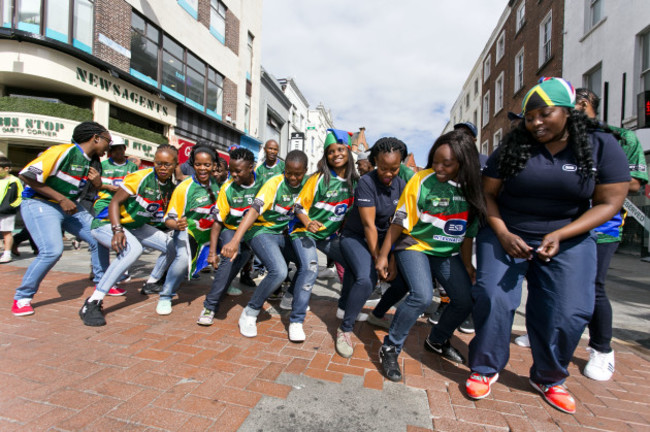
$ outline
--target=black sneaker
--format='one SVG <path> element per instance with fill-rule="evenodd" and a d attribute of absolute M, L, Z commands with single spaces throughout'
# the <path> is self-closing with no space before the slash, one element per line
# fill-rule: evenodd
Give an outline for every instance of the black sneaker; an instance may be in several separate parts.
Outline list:
<path fill-rule="evenodd" d="M 433 343 L 427 338 L 425 339 L 424 348 L 428 351 L 437 354 L 453 362 L 463 364 L 465 363 L 465 359 L 458 350 L 451 346 L 449 339 L 443 343 L 439 344 Z"/>
<path fill-rule="evenodd" d="M 164 287 L 160 284 L 156 283 L 151 283 L 145 282 L 142 287 L 140 291 L 141 295 L 148 295 L 160 293 Z"/>
<path fill-rule="evenodd" d="M 240 283 L 246 286 L 253 287 L 253 288 L 257 286 L 255 282 L 251 277 L 252 276 L 248 273 L 241 273 L 239 279 Z"/>
<path fill-rule="evenodd" d="M 80 310 L 79 315 L 83 322 L 87 326 L 100 326 L 107 325 L 102 311 L 103 307 L 103 301 L 101 300 L 89 301 L 88 297 Z"/>
<path fill-rule="evenodd" d="M 396 347 L 391 345 L 382 345 L 379 351 L 379 359 L 382 366 L 383 372 L 386 377 L 387 378 L 392 381 L 397 382 L 401 381 L 402 376 L 398 361 L 398 354 L 396 351 Z"/>
<path fill-rule="evenodd" d="M 442 314 L 446 308 L 449 304 L 448 302 L 440 302 L 438 307 L 435 311 L 428 319 L 429 323 L 433 325 L 439 324 L 438 323 Z"/>
<path fill-rule="evenodd" d="M 473 321 L 471 314 L 470 314 L 463 322 L 458 328 L 459 331 L 466 334 L 471 334 L 475 333 L 475 329 Z"/>

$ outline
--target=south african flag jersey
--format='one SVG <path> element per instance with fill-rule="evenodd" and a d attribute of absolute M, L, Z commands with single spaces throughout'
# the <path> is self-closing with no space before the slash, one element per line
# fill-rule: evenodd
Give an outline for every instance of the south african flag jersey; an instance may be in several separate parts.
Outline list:
<path fill-rule="evenodd" d="M 278 159 L 273 167 L 268 167 L 264 161 L 258 166 L 256 170 L 256 174 L 259 178 L 261 183 L 263 184 L 272 177 L 276 176 L 276 175 L 284 173 L 285 165 L 284 161 Z"/>
<path fill-rule="evenodd" d="M 404 249 L 418 251 L 431 255 L 442 257 L 446 257 L 458 254 L 461 244 L 465 237 L 475 237 L 479 225 L 476 220 L 468 226 L 468 205 L 457 184 L 453 182 L 439 182 L 431 168 L 416 173 L 407 184 L 400 197 L 392 223 L 403 227 L 403 233 L 407 237 L 396 245 L 396 250 Z"/>
<path fill-rule="evenodd" d="M 354 199 L 354 192 L 343 178 L 336 176 L 332 171 L 329 185 L 325 185 L 323 174 L 314 174 L 308 179 L 296 200 L 295 212 L 306 214 L 310 220 L 321 222 L 324 226 L 316 233 L 310 233 L 301 223 L 297 223 L 291 232 L 291 237 L 308 236 L 316 240 L 324 240 L 338 231 L 347 213 L 351 209 Z"/>
<path fill-rule="evenodd" d="M 128 161 L 123 164 L 116 164 L 110 157 L 109 159 L 102 161 L 102 184 L 117 186 L 121 185 L 126 175 L 137 171 L 138 169 L 137 165 L 131 161 Z M 100 190 L 98 193 L 98 198 L 94 205 L 96 209 L 98 205 L 98 201 L 105 201 L 99 205 L 102 209 L 107 207 L 114 194 L 106 190 Z"/>
<path fill-rule="evenodd" d="M 217 201 L 218 213 L 218 221 L 222 223 L 227 229 L 236 230 L 242 219 L 245 213 L 251 206 L 257 193 L 260 189 L 262 185 L 258 176 L 255 176 L 255 180 L 253 184 L 249 186 L 240 186 L 231 179 L 227 180 L 221 187 Z"/>
<path fill-rule="evenodd" d="M 262 233 L 275 234 L 281 234 L 287 226 L 294 216 L 293 211 L 294 203 L 301 189 L 301 185 L 295 188 L 290 187 L 283 174 L 272 177 L 263 185 L 257 194 L 253 202 L 252 206 L 260 215 L 255 223 L 246 233 L 244 240 L 248 241 L 257 235 Z"/>
<path fill-rule="evenodd" d="M 49 148 L 38 157 L 24 167 L 19 173 L 28 178 L 33 179 L 48 186 L 73 201 L 77 198 L 82 188 L 86 183 L 90 164 L 90 159 L 78 144 L 61 144 Z M 36 193 L 32 188 L 26 186 L 22 194 L 23 198 L 33 198 L 50 199 Z"/>
<path fill-rule="evenodd" d="M 217 213 L 216 202 L 219 189 L 215 180 L 211 178 L 208 186 L 202 185 L 192 176 L 182 181 L 173 192 L 167 212 L 164 219 L 178 219 L 183 217 L 187 219 L 191 261 L 190 276 L 195 274 L 208 265 L 207 258 L 209 250 L 210 232 L 216 218 Z"/>
<path fill-rule="evenodd" d="M 137 228 L 148 223 L 154 223 L 162 221 L 166 206 L 175 187 L 170 179 L 166 183 L 160 184 L 153 168 L 147 168 L 127 175 L 120 186 L 131 196 L 120 206 L 120 223 L 127 228 Z M 96 217 L 92 223 L 92 229 L 109 223 L 108 214 L 108 202 L 97 201 L 95 205 Z"/>

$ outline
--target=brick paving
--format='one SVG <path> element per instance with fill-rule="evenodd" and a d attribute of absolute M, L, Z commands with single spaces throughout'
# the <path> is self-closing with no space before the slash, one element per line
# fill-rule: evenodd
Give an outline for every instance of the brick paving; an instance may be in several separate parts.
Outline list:
<path fill-rule="evenodd" d="M 351 359 L 343 359 L 335 353 L 333 337 L 337 327 L 336 302 L 315 298 L 305 321 L 306 343 L 293 345 L 287 338 L 288 317 L 261 313 L 257 338 L 247 340 L 238 333 L 237 320 L 250 294 L 225 298 L 212 327 L 196 326 L 208 280 L 184 284 L 170 316 L 162 317 L 155 314 L 156 297 L 144 297 L 137 292 L 142 280 L 127 283 L 128 294 L 123 297 L 106 297 L 105 308 L 108 326 L 97 328 L 83 326 L 77 313 L 92 284 L 81 274 L 53 270 L 45 279 L 33 303 L 37 314 L 19 318 L 12 316 L 8 308 L 25 269 L 11 264 L 0 265 L 0 301 L 6 306 L 0 317 L 0 430 L 185 431 L 236 431 L 263 397 L 286 399 L 293 387 L 276 382 L 280 374 L 302 375 L 338 384 L 347 376 L 362 377 L 363 387 L 380 392 L 386 383 L 379 371 L 377 352 L 386 332 L 359 322 L 354 331 L 355 350 Z M 443 431 L 570 431 L 587 430 L 650 431 L 650 362 L 632 346 L 616 344 L 616 373 L 611 381 L 603 383 L 590 380 L 580 374 L 588 358 L 584 341 L 575 353 L 567 386 L 577 400 L 577 413 L 572 416 L 550 408 L 529 386 L 527 375 L 531 362 L 529 350 L 512 344 L 510 361 L 488 399 L 473 402 L 464 395 L 463 386 L 469 372 L 466 366 L 452 364 L 424 351 L 422 345 L 429 328 L 423 321 L 412 330 L 400 359 L 406 376 L 402 385 L 425 390 L 431 414 L 430 429 Z M 471 336 L 457 334 L 452 342 L 465 356 Z M 408 432 L 431 430 L 408 425 Z"/>

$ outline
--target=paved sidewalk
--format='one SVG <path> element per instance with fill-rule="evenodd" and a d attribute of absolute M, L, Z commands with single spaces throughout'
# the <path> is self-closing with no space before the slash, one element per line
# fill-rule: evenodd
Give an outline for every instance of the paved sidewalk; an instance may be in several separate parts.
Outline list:
<path fill-rule="evenodd" d="M 380 375 L 377 353 L 385 332 L 362 322 L 354 330 L 355 353 L 351 359 L 344 359 L 335 354 L 333 338 L 339 321 L 335 318 L 337 285 L 333 280 L 319 282 L 305 323 L 306 343 L 293 345 L 287 338 L 288 317 L 261 313 L 257 338 L 247 340 L 238 333 L 237 320 L 251 292 L 238 297 L 226 297 L 211 328 L 195 325 L 211 276 L 204 273 L 201 280 L 184 284 L 170 316 L 162 317 L 155 314 L 156 297 L 141 296 L 137 291 L 155 255 L 145 255 L 132 271 L 137 279 L 125 285 L 129 292 L 123 297 L 108 297 L 104 303 L 108 326 L 98 328 L 84 327 L 77 314 L 84 298 L 92 293 L 86 249 L 64 251 L 64 258 L 45 279 L 33 303 L 37 314 L 27 317 L 12 317 L 8 307 L 32 255 L 22 247 L 23 259 L 0 266 L 0 301 L 6 306 L 0 317 L 0 430 L 177 431 L 281 431 L 360 431 L 383 430 L 417 432 L 425 430 L 458 431 L 557 431 L 600 430 L 621 431 L 650 430 L 650 363 L 641 344 L 648 339 L 649 264 L 617 255 L 609 275 L 628 293 L 623 301 L 628 322 L 614 324 L 622 341 L 616 343 L 616 372 L 612 380 L 601 384 L 580 375 L 588 357 L 585 340 L 576 351 L 567 385 L 577 400 L 578 411 L 574 417 L 552 409 L 529 386 L 527 376 L 531 361 L 529 350 L 512 344 L 510 362 L 488 398 L 474 402 L 464 395 L 463 386 L 469 372 L 466 366 L 452 364 L 423 350 L 422 345 L 429 328 L 423 320 L 412 331 L 400 358 L 406 380 L 401 383 L 388 382 Z M 451 342 L 466 355 L 471 336 L 458 334 Z"/>

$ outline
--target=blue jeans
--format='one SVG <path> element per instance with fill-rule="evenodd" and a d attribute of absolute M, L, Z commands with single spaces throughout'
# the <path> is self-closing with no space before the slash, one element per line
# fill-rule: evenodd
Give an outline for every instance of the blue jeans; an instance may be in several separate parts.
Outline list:
<path fill-rule="evenodd" d="M 567 368 L 584 330 L 592 315 L 595 298 L 596 247 L 594 235 L 583 235 L 560 242 L 560 251 L 548 262 L 543 262 L 535 255 L 532 260 L 513 258 L 506 253 L 491 228 L 485 227 L 479 231 L 477 238 L 477 281 L 473 291 L 475 302 L 473 313 L 476 334 L 469 346 L 469 366 L 472 371 L 485 375 L 494 375 L 505 367 L 509 358 L 510 335 L 515 312 L 521 301 L 522 282 L 525 276 L 528 283 L 528 297 L 526 307 L 526 326 L 530 341 L 533 364 L 530 371 L 530 378 L 537 383 L 547 385 L 562 384 L 569 374 Z M 527 244 L 536 249 L 542 240 L 522 237 Z"/>
<path fill-rule="evenodd" d="M 68 215 L 63 212 L 59 204 L 39 199 L 24 199 L 21 204 L 21 212 L 23 220 L 39 251 L 25 273 L 20 286 L 16 291 L 15 296 L 16 300 L 33 298 L 46 274 L 51 270 L 60 258 L 63 252 L 63 244 L 61 228 L 88 243 L 91 256 L 91 263 L 96 283 L 103 277 L 104 270 L 99 261 L 97 242 L 91 234 L 90 227 L 92 217 L 82 206 L 77 206 L 77 212 L 72 215 Z"/>
<path fill-rule="evenodd" d="M 284 234 L 271 234 L 263 233 L 255 236 L 248 242 L 253 251 L 267 270 L 267 274 L 257 287 L 254 292 L 248 304 L 249 307 L 255 310 L 260 310 L 268 297 L 272 293 L 279 287 L 286 278 L 288 273 L 287 261 L 294 260 L 293 255 L 293 251 L 290 240 Z"/>
<path fill-rule="evenodd" d="M 213 282 L 204 302 L 204 308 L 216 312 L 220 300 L 232 281 L 239 271 L 248 260 L 251 253 L 249 247 L 242 240 L 239 253 L 233 262 L 220 255 L 220 261 L 214 276 Z M 235 231 L 224 228 L 220 231 L 219 241 L 220 245 L 225 245 L 233 238 Z"/>
<path fill-rule="evenodd" d="M 410 330 L 420 316 L 432 302 L 434 285 L 433 278 L 437 279 L 446 290 L 452 301 L 443 313 L 438 323 L 432 329 L 428 338 L 432 343 L 442 343 L 449 339 L 455 330 L 464 320 L 472 310 L 471 281 L 460 256 L 440 257 L 430 255 L 416 251 L 404 250 L 395 253 L 400 272 L 409 288 L 410 292 L 406 298 L 398 307 L 384 343 L 396 346 L 399 353 Z"/>
<path fill-rule="evenodd" d="M 174 251 L 173 256 L 173 260 L 169 263 L 169 267 L 163 287 L 160 293 L 160 300 L 171 300 L 176 293 L 182 281 L 189 277 L 190 254 L 188 244 L 188 234 L 186 230 L 180 231 L 175 230 L 172 235 L 171 244 Z M 151 276 L 158 277 L 153 272 Z M 158 261 L 156 265 L 155 271 L 158 267 Z M 164 267 L 162 270 L 161 277 L 164 272 Z"/>
<path fill-rule="evenodd" d="M 144 225 L 140 227 L 132 229 L 124 229 L 124 233 L 127 243 L 125 248 L 108 267 L 102 278 L 95 288 L 100 292 L 107 293 L 113 285 L 114 286 L 124 273 L 127 270 L 133 265 L 143 252 L 143 247 L 148 247 L 162 252 L 160 257 L 157 261 L 152 276 L 160 278 L 176 254 L 172 240 L 163 232 L 149 225 Z M 108 250 L 111 246 L 113 235 L 110 224 L 106 224 L 92 230 L 92 234 L 103 249 Z"/>
<path fill-rule="evenodd" d="M 298 270 L 295 275 L 292 283 L 295 287 L 293 292 L 294 296 L 292 310 L 290 317 L 290 323 L 300 323 L 304 322 L 313 286 L 318 276 L 318 260 L 317 249 L 335 261 L 346 267 L 345 261 L 340 249 L 340 242 L 338 237 L 331 239 L 317 241 L 307 236 L 301 236 L 295 238 L 291 241 L 296 258 Z M 349 273 L 346 268 L 346 274 Z"/>

